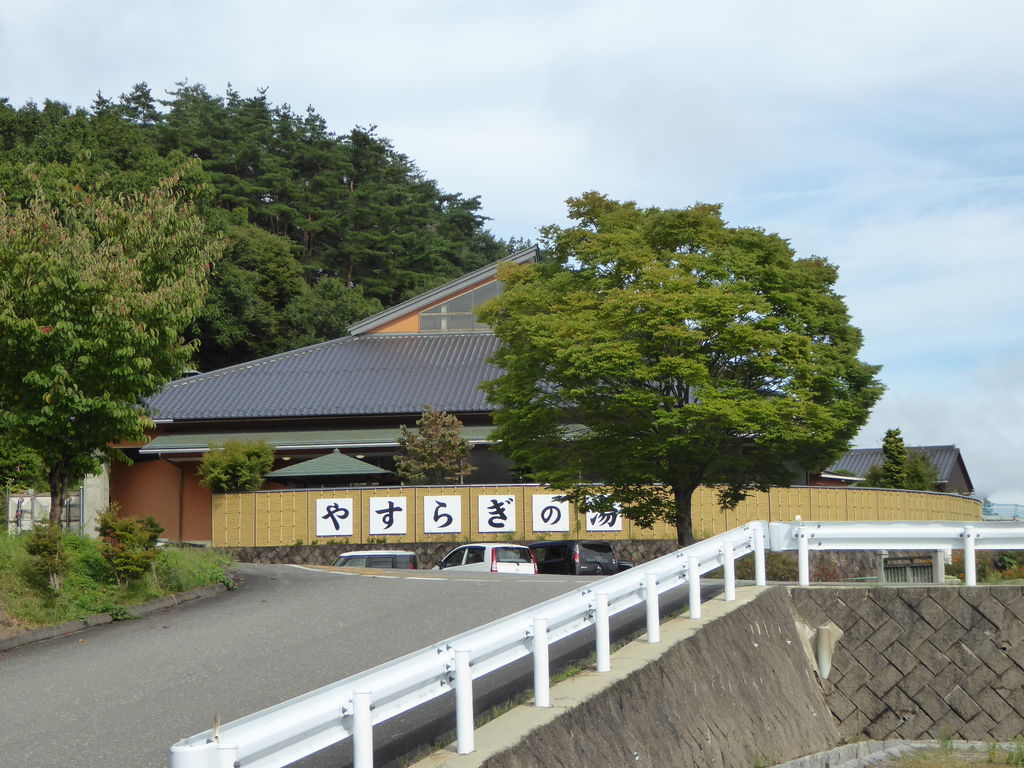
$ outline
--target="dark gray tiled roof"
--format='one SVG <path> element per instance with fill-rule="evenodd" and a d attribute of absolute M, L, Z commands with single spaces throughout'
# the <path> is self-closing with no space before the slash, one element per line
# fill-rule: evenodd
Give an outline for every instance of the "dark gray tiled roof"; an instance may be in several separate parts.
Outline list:
<path fill-rule="evenodd" d="M 851 449 L 837 461 L 828 467 L 826 471 L 845 470 L 861 477 L 873 466 L 882 466 L 884 459 L 881 448 Z M 908 452 L 922 452 L 926 454 L 938 475 L 938 482 L 946 482 L 951 477 L 960 454 L 959 449 L 954 445 L 942 446 L 907 446 Z"/>
<path fill-rule="evenodd" d="M 165 389 L 147 401 L 154 418 L 180 420 L 407 414 L 420 413 L 424 405 L 451 412 L 476 412 L 493 410 L 478 387 L 481 382 L 496 377 L 500 371 L 486 361 L 497 350 L 498 341 L 493 334 L 480 332 L 460 334 L 372 334 L 346 337 L 169 383 Z"/>

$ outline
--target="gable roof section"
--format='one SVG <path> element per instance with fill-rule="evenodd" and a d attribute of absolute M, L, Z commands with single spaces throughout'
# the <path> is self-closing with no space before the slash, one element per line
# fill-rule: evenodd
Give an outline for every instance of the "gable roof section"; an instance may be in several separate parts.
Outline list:
<path fill-rule="evenodd" d="M 420 414 L 424 405 L 451 412 L 482 412 L 494 410 L 478 387 L 481 382 L 498 377 L 500 370 L 486 361 L 498 350 L 498 339 L 489 332 L 430 334 L 372 334 L 342 338 L 175 381 L 147 401 L 152 416 L 159 421 L 388 415 Z"/>
<path fill-rule="evenodd" d="M 939 483 L 946 483 L 951 478 L 958 463 L 963 464 L 959 449 L 954 445 L 944 445 L 942 446 L 907 446 L 908 452 L 924 452 L 937 472 Z M 838 470 L 845 470 L 861 477 L 873 466 L 880 466 L 885 462 L 881 448 L 851 449 L 837 461 L 828 467 L 826 471 L 834 472 Z M 969 484 L 970 481 L 964 467 L 963 474 Z"/>
<path fill-rule="evenodd" d="M 394 474 L 389 471 L 347 455 L 342 454 L 336 449 L 330 453 L 305 461 L 296 463 L 268 473 L 264 476 L 270 478 L 295 478 L 378 474 Z"/>
<path fill-rule="evenodd" d="M 352 336 L 366 333 L 463 292 L 472 287 L 496 276 L 499 265 L 506 263 L 514 263 L 523 264 L 537 261 L 539 252 L 536 246 L 526 248 L 459 278 L 351 325 L 347 330 Z"/>

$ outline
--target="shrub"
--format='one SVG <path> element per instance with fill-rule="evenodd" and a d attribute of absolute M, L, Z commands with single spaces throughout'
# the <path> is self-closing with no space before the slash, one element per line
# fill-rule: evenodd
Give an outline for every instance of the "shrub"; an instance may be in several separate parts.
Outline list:
<path fill-rule="evenodd" d="M 265 475 L 273 465 L 273 449 L 264 441 L 238 441 L 232 440 L 220 445 L 212 445 L 199 466 L 200 482 L 205 486 L 217 492 L 234 492 L 258 490 L 263 484 Z"/>
<path fill-rule="evenodd" d="M 112 568 L 118 584 L 125 585 L 132 579 L 139 578 L 153 563 L 157 556 L 157 539 L 163 528 L 151 517 L 141 519 L 133 517 L 118 517 L 118 505 L 112 504 L 100 515 L 97 530 L 100 536 L 102 553 Z"/>
<path fill-rule="evenodd" d="M 71 568 L 64 541 L 64 533 L 59 523 L 47 521 L 35 525 L 33 529 L 26 535 L 25 550 L 33 559 L 33 563 L 36 569 L 47 576 L 50 585 L 54 592 L 59 592 L 64 577 Z"/>

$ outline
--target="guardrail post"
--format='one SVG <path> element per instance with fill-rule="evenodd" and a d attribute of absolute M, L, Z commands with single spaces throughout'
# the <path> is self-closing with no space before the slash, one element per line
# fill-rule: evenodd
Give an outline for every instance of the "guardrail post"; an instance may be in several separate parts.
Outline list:
<path fill-rule="evenodd" d="M 966 586 L 976 586 L 976 571 L 975 542 L 976 534 L 974 528 L 970 526 L 965 526 L 962 535 L 964 542 L 964 570 L 965 578 L 964 582 Z"/>
<path fill-rule="evenodd" d="M 646 616 L 648 643 L 660 643 L 660 612 L 659 599 L 657 587 L 657 578 L 656 574 L 648 572 L 645 577 L 645 592 Z"/>
<path fill-rule="evenodd" d="M 701 598 L 700 587 L 699 560 L 697 556 L 689 554 L 688 559 L 687 576 L 689 583 L 689 611 L 691 619 L 697 619 L 701 618 Z"/>
<path fill-rule="evenodd" d="M 470 661 L 471 652 L 467 650 L 455 650 L 455 657 L 456 728 L 458 754 L 471 754 L 475 749 L 472 675 Z"/>
<path fill-rule="evenodd" d="M 799 581 L 800 585 L 805 587 L 809 586 L 810 581 L 809 574 L 809 544 L 807 536 L 801 527 L 797 529 L 798 544 L 798 559 Z"/>
<path fill-rule="evenodd" d="M 371 707 L 373 694 L 369 691 L 354 691 L 352 703 L 353 711 L 353 768 L 373 768 L 373 740 Z"/>
<path fill-rule="evenodd" d="M 724 599 L 727 601 L 734 601 L 736 597 L 735 568 L 734 548 L 732 544 L 727 542 L 723 544 L 724 576 Z"/>
<path fill-rule="evenodd" d="M 214 741 L 201 744 L 175 745 L 171 746 L 170 763 L 171 768 L 219 768 L 217 749 L 218 745 Z"/>
<path fill-rule="evenodd" d="M 763 530 L 759 525 L 754 531 L 755 582 L 756 586 L 766 586 L 765 542 Z"/>
<path fill-rule="evenodd" d="M 597 672 L 609 672 L 611 668 L 610 663 L 610 636 L 609 619 L 608 596 L 606 592 L 597 592 L 595 595 L 596 599 L 595 608 L 596 654 Z"/>
<path fill-rule="evenodd" d="M 936 584 L 945 584 L 945 550 L 933 550 L 932 555 L 932 581 Z"/>
<path fill-rule="evenodd" d="M 533 663 L 535 706 L 545 708 L 550 706 L 550 690 L 549 651 L 547 631 L 548 623 L 547 618 L 535 617 L 533 621 Z"/>

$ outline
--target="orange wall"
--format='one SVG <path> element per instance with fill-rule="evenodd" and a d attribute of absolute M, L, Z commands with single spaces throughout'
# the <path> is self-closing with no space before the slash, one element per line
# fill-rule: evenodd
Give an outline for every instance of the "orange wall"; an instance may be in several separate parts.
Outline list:
<path fill-rule="evenodd" d="M 378 327 L 366 332 L 367 334 L 386 333 L 420 333 L 419 313 L 476 289 L 485 284 L 494 281 L 493 276 L 488 278 L 474 284 L 457 293 L 447 295 L 428 305 L 418 309 Z"/>
<path fill-rule="evenodd" d="M 123 516 L 154 517 L 164 529 L 162 537 L 173 540 L 206 541 L 211 540 L 211 492 L 199 484 L 196 474 L 197 464 L 184 464 L 179 472 L 179 466 L 163 460 L 138 462 L 130 467 L 116 462 L 111 466 L 110 501 L 119 503 Z"/>

